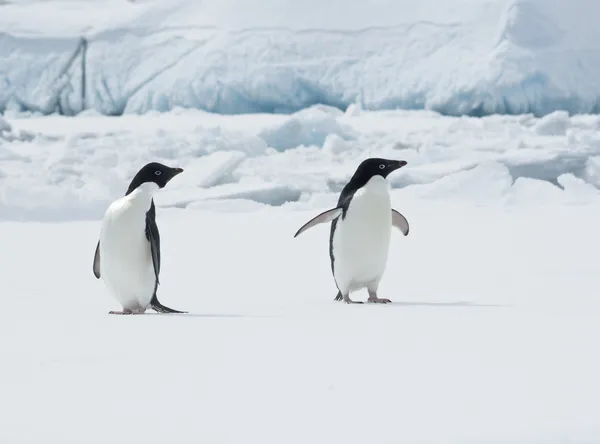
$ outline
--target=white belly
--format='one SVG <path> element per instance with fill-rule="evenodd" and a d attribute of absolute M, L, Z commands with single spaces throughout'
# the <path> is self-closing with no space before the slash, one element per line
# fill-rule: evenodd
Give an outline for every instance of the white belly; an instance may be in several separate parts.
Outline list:
<path fill-rule="evenodd" d="M 155 282 L 154 270 L 151 256 L 150 245 L 145 235 L 145 211 L 140 202 L 136 202 L 125 198 L 117 201 L 110 206 L 103 220 L 100 236 L 100 260 L 101 276 L 110 292 L 125 309 L 143 312 L 148 306 L 152 298 Z"/>
<path fill-rule="evenodd" d="M 376 289 L 385 271 L 388 255 L 391 232 L 391 204 L 387 184 L 383 178 L 376 176 L 362 189 L 356 192 L 348 209 L 345 219 L 338 219 L 332 242 L 334 258 L 334 277 L 340 290 L 345 293 L 367 287 Z"/>

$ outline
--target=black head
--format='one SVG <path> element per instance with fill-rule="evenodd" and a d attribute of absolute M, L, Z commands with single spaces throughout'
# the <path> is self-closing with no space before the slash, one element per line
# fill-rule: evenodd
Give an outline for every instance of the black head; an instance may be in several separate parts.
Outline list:
<path fill-rule="evenodd" d="M 180 168 L 172 168 L 157 162 L 153 162 L 147 164 L 139 170 L 131 182 L 127 191 L 126 195 L 130 193 L 144 183 L 155 183 L 159 188 L 163 188 L 172 178 L 184 171 Z"/>
<path fill-rule="evenodd" d="M 339 205 L 347 199 L 347 197 L 351 195 L 360 188 L 367 184 L 370 179 L 375 176 L 380 176 L 385 178 L 392 172 L 406 165 L 407 161 L 401 161 L 378 158 L 370 158 L 363 161 L 358 167 L 351 179 L 343 189 L 339 197 L 338 204 Z"/>
<path fill-rule="evenodd" d="M 363 161 L 358 167 L 352 179 L 365 183 L 375 176 L 381 176 L 385 178 L 392 172 L 406 165 L 407 161 L 401 161 L 378 158 L 370 158 Z"/>

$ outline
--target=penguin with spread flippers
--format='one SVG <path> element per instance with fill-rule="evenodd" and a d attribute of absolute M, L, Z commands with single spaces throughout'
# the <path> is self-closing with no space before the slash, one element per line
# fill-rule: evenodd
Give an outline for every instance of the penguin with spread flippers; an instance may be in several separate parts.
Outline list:
<path fill-rule="evenodd" d="M 157 297 L 161 259 L 159 230 L 155 220 L 156 213 L 153 197 L 155 192 L 165 187 L 168 182 L 183 171 L 181 168 L 172 168 L 153 161 L 140 169 L 131 182 L 125 196 L 114 201 L 107 210 L 102 221 L 99 241 L 96 248 L 93 264 L 93 271 L 96 278 L 103 280 L 109 291 L 122 306 L 123 311 L 111 311 L 110 314 L 142 314 L 149 308 L 162 313 L 185 313 L 162 305 Z"/>
<path fill-rule="evenodd" d="M 363 303 L 349 299 L 350 292 L 366 288 L 368 292 L 368 303 L 387 303 L 392 301 L 378 297 L 377 290 L 386 268 L 392 226 L 397 227 L 406 236 L 409 232 L 408 220 L 400 213 L 392 208 L 387 177 L 392 172 L 406 165 L 407 161 L 401 161 L 378 158 L 370 158 L 363 161 L 358 167 L 351 179 L 342 190 L 336 207 L 320 214 L 305 224 L 296 232 L 295 237 L 317 224 L 331 222 L 329 249 L 331 268 L 338 291 L 335 300 L 350 303 Z"/>

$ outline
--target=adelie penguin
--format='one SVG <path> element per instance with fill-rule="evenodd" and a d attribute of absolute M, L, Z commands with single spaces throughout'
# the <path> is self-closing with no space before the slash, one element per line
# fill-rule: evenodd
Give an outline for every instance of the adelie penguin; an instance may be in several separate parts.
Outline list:
<path fill-rule="evenodd" d="M 368 292 L 368 303 L 387 303 L 392 301 L 378 297 L 377 292 L 386 267 L 392 226 L 398 227 L 405 236 L 409 234 L 409 225 L 407 219 L 397 211 L 391 208 L 391 201 L 386 177 L 394 171 L 406 165 L 408 162 L 376 158 L 369 158 L 360 164 L 351 179 L 342 190 L 336 207 L 320 214 L 305 224 L 295 233 L 294 238 L 317 224 L 331 222 L 329 250 L 332 271 L 338 291 L 335 300 L 350 303 L 363 303 L 349 299 L 350 292 L 366 288 Z"/>
<path fill-rule="evenodd" d="M 169 181 L 182 172 L 182 168 L 172 168 L 159 163 L 149 163 L 139 170 L 131 182 L 125 196 L 113 202 L 106 211 L 101 226 L 100 239 L 96 248 L 93 264 L 93 271 L 96 278 L 103 280 L 110 293 L 122 304 L 123 311 L 111 311 L 110 314 L 142 314 L 149 308 L 162 313 L 185 313 L 162 305 L 157 297 L 161 259 L 159 230 L 155 218 L 156 213 L 153 198 L 155 192 L 165 187 Z"/>

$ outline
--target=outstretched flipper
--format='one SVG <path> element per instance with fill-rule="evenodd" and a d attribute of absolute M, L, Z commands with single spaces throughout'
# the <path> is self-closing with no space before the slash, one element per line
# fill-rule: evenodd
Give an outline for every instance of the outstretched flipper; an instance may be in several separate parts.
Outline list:
<path fill-rule="evenodd" d="M 152 309 L 160 313 L 187 313 L 167 307 L 160 303 L 157 297 L 157 291 L 159 283 L 159 277 L 161 261 L 160 250 L 160 237 L 155 218 L 155 206 L 153 200 L 150 208 L 146 215 L 146 224 L 145 231 L 146 237 L 150 244 L 150 248 L 155 275 L 155 284 L 152 298 L 150 304 Z"/>
<path fill-rule="evenodd" d="M 402 214 L 397 211 L 393 209 L 392 210 L 392 225 L 401 230 L 401 232 L 405 235 L 403 236 L 407 236 L 409 232 L 409 224 L 407 220 Z"/>
<path fill-rule="evenodd" d="M 98 240 L 97 246 L 95 252 L 93 264 L 93 270 L 94 274 L 97 279 L 100 279 L 101 275 L 100 268 L 100 258 L 99 243 L 100 243 Z"/>
<path fill-rule="evenodd" d="M 305 231 L 314 226 L 318 224 L 323 223 L 331 222 L 342 214 L 343 210 L 340 206 L 326 211 L 318 215 L 312 219 L 300 228 L 293 237 L 296 237 Z"/>

